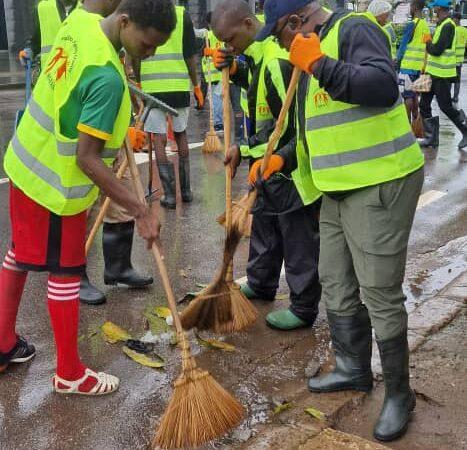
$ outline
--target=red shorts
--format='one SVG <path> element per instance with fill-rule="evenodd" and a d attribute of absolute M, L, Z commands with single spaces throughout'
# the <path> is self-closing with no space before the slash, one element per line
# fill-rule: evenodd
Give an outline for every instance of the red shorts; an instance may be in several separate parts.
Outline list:
<path fill-rule="evenodd" d="M 84 272 L 86 263 L 85 252 L 86 229 L 87 211 L 73 216 L 58 216 L 32 200 L 19 189 L 10 184 L 10 216 L 12 231 L 12 245 L 18 267 L 27 271 L 46 271 L 56 274 L 80 275 Z"/>

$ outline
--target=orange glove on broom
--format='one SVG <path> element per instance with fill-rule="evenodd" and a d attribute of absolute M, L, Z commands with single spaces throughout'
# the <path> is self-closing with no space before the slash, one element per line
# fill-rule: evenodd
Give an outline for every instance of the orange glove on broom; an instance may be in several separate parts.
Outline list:
<path fill-rule="evenodd" d="M 221 48 L 217 49 L 213 49 L 212 56 L 214 65 L 216 69 L 221 71 L 223 68 L 227 67 L 231 68 L 229 70 L 230 75 L 234 75 L 237 70 L 237 64 L 235 60 L 234 55 L 228 50 Z"/>
<path fill-rule="evenodd" d="M 197 104 L 196 110 L 197 109 L 201 110 L 204 106 L 204 96 L 200 86 L 198 85 L 194 87 L 193 95 L 194 94 Z"/>
<path fill-rule="evenodd" d="M 205 47 L 203 51 L 203 56 L 208 57 L 212 57 L 215 50 L 215 49 L 209 47 Z"/>
<path fill-rule="evenodd" d="M 422 42 L 425 44 L 432 42 L 432 38 L 431 34 L 427 33 L 425 34 L 423 34 L 422 38 Z"/>
<path fill-rule="evenodd" d="M 321 52 L 320 43 L 320 39 L 316 33 L 313 33 L 306 37 L 301 34 L 296 35 L 291 45 L 289 59 L 292 64 L 308 74 L 312 74 L 313 65 L 325 55 L 325 54 Z"/>
<path fill-rule="evenodd" d="M 284 165 L 284 160 L 281 156 L 277 155 L 272 155 L 269 160 L 269 162 L 263 174 L 263 180 L 268 180 L 271 175 L 275 173 L 280 171 Z M 257 181 L 257 179 L 262 163 L 263 159 L 255 161 L 251 167 L 249 174 L 248 180 L 250 185 L 254 185 Z"/>

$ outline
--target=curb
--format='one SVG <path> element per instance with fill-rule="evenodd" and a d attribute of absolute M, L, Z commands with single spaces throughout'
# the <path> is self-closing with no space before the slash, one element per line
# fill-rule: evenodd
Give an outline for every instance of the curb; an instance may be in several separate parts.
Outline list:
<path fill-rule="evenodd" d="M 17 82 L 19 83 L 0 84 L 0 91 L 12 90 L 17 89 L 21 89 L 25 88 L 25 82 Z"/>

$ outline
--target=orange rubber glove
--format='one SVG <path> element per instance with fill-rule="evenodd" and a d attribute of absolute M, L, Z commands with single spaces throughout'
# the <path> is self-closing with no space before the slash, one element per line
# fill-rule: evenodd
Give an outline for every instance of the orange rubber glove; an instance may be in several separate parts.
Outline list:
<path fill-rule="evenodd" d="M 215 49 L 207 47 L 205 47 L 203 51 L 203 55 L 206 57 L 212 57 L 215 50 Z"/>
<path fill-rule="evenodd" d="M 313 33 L 306 37 L 301 34 L 296 35 L 291 45 L 289 59 L 292 64 L 308 74 L 312 74 L 312 68 L 313 64 L 323 57 L 324 53 L 321 52 L 320 43 L 320 39 L 316 33 Z"/>
<path fill-rule="evenodd" d="M 197 104 L 197 109 L 202 109 L 204 106 L 204 96 L 200 86 L 198 85 L 194 87 L 194 91 L 193 91 Z"/>
<path fill-rule="evenodd" d="M 263 174 L 263 179 L 268 180 L 271 175 L 275 173 L 280 171 L 284 165 L 284 159 L 279 155 L 272 155 L 266 168 Z M 262 164 L 263 159 L 255 161 L 251 167 L 249 174 L 248 180 L 250 185 L 254 185 L 256 183 L 258 174 Z"/>
<path fill-rule="evenodd" d="M 425 34 L 423 34 L 422 38 L 422 42 L 425 44 L 432 42 L 432 38 L 431 34 L 427 33 Z"/>
<path fill-rule="evenodd" d="M 146 133 L 143 131 L 134 127 L 129 127 L 128 132 L 128 134 L 130 141 L 133 150 L 138 151 L 143 149 L 146 143 Z"/>
<path fill-rule="evenodd" d="M 213 49 L 213 53 L 212 55 L 215 68 L 220 71 L 226 67 L 230 67 L 229 71 L 230 75 L 236 74 L 237 68 L 237 64 L 235 60 L 234 55 L 223 49 L 219 48 L 220 49 Z"/>

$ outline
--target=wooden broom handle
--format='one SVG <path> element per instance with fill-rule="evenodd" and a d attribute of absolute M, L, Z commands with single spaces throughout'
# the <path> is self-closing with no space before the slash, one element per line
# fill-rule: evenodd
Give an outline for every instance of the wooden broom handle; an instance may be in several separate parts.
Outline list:
<path fill-rule="evenodd" d="M 210 129 L 214 128 L 213 127 L 213 108 L 212 87 L 211 62 L 211 57 L 206 57 L 208 74 L 208 82 L 209 104 L 209 113 Z M 207 34 L 205 40 L 206 48 L 210 48 L 210 45 L 209 40 Z"/>
<path fill-rule="evenodd" d="M 100 209 L 99 213 L 91 230 L 85 245 L 85 254 L 87 255 L 91 247 L 99 229 L 102 224 L 106 214 L 110 205 L 111 199 L 108 197 L 106 197 Z M 118 169 L 116 176 L 117 179 L 121 179 L 128 166 L 128 160 L 126 156 Z"/>
<path fill-rule="evenodd" d="M 183 330 L 176 304 L 176 300 L 169 278 L 167 269 L 163 258 L 157 245 L 154 243 L 151 249 L 157 264 L 167 298 L 169 307 L 171 311 L 176 330 L 179 335 L 183 334 Z M 125 149 L 127 156 L 128 164 L 130 171 L 134 188 L 137 196 L 140 201 L 145 204 L 147 203 L 145 197 L 144 191 L 139 173 L 128 136 L 125 138 Z"/>
<path fill-rule="evenodd" d="M 261 166 L 261 174 L 263 174 L 268 165 L 270 159 L 281 136 L 284 123 L 291 105 L 301 75 L 301 71 L 298 67 L 294 67 L 287 91 L 286 96 L 281 109 L 273 132 L 269 138 L 266 151 Z"/>
<path fill-rule="evenodd" d="M 230 77 L 229 72 L 230 68 L 226 67 L 222 71 L 223 106 L 224 130 L 224 143 L 225 155 L 227 155 L 231 145 L 231 125 L 230 102 L 230 96 L 229 83 Z M 225 188 L 226 200 L 226 232 L 229 233 L 232 225 L 232 173 L 230 164 L 225 165 L 226 179 L 226 184 Z"/>

